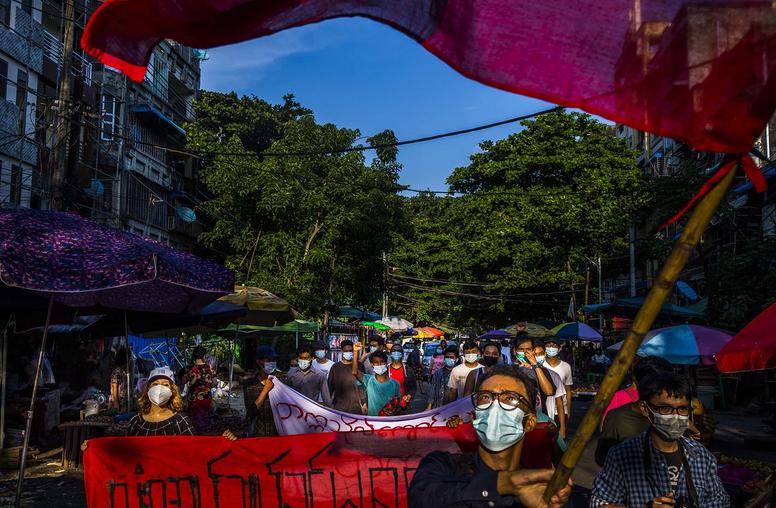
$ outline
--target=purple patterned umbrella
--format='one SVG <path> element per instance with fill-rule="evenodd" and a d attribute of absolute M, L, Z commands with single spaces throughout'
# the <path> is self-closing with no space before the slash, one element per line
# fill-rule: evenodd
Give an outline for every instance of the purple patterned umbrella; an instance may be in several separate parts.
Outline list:
<path fill-rule="evenodd" d="M 0 281 L 7 285 L 34 291 L 59 303 L 73 307 L 100 307 L 169 313 L 196 312 L 212 301 L 231 292 L 234 286 L 233 273 L 219 265 L 171 248 L 161 243 L 136 236 L 73 214 L 29 209 L 0 210 Z"/>
<path fill-rule="evenodd" d="M 21 501 L 24 472 L 38 384 L 45 346 L 55 302 L 72 307 L 100 307 L 164 313 L 194 313 L 218 298 L 231 292 L 234 286 L 234 274 L 225 268 L 192 255 L 172 249 L 164 244 L 132 235 L 74 214 L 27 209 L 0 210 L 0 282 L 8 286 L 30 290 L 49 299 L 46 323 L 41 341 L 21 454 L 16 496 L 16 507 Z"/>

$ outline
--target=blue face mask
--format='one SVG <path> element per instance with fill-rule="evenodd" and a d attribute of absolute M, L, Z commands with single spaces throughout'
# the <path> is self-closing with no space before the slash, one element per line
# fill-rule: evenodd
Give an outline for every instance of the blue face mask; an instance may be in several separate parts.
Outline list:
<path fill-rule="evenodd" d="M 545 348 L 546 356 L 552 358 L 557 356 L 559 352 L 559 349 L 555 347 L 547 347 Z"/>
<path fill-rule="evenodd" d="M 443 349 L 439 348 L 436 349 L 436 354 L 441 354 L 443 353 Z"/>
<path fill-rule="evenodd" d="M 383 375 L 387 372 L 388 366 L 386 365 L 376 365 L 375 367 L 374 365 L 374 370 L 375 374 L 379 375 Z"/>
<path fill-rule="evenodd" d="M 509 411 L 504 410 L 495 400 L 488 409 L 481 410 L 477 408 L 473 424 L 474 428 L 482 445 L 488 450 L 494 452 L 499 452 L 507 449 L 519 442 L 524 437 L 523 420 L 525 413 L 519 408 Z"/>
<path fill-rule="evenodd" d="M 315 352 L 315 356 L 320 359 L 324 358 L 326 353 L 325 350 L 318 350 L 316 351 Z"/>
<path fill-rule="evenodd" d="M 298 365 L 300 369 L 304 371 L 305 370 L 309 369 L 311 365 L 311 360 L 307 360 L 299 359 L 298 361 Z"/>
<path fill-rule="evenodd" d="M 342 358 L 347 361 L 349 361 L 353 360 L 354 353 L 352 351 L 342 352 Z"/>
<path fill-rule="evenodd" d="M 391 356 L 392 360 L 397 361 L 398 361 L 402 360 L 403 356 L 403 353 L 396 351 L 398 352 L 391 352 Z"/>
<path fill-rule="evenodd" d="M 454 358 L 445 358 L 444 363 L 446 367 L 452 367 L 455 365 L 456 361 Z"/>
<path fill-rule="evenodd" d="M 537 355 L 536 358 L 536 360 L 539 365 L 543 365 L 543 364 L 545 360 L 545 356 L 543 355 Z"/>

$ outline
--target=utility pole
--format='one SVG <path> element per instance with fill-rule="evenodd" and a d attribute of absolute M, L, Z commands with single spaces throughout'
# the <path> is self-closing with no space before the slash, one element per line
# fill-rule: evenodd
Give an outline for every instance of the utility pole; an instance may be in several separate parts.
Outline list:
<path fill-rule="evenodd" d="M 389 268 L 387 262 L 387 256 L 385 252 L 383 252 L 382 257 L 384 265 L 384 279 L 383 284 L 382 307 L 382 317 L 387 319 L 388 315 L 387 287 L 388 281 L 388 274 Z"/>
<path fill-rule="evenodd" d="M 602 300 L 602 269 L 601 258 L 599 255 L 597 259 L 598 277 L 598 302 L 599 304 L 603 303 Z"/>
<path fill-rule="evenodd" d="M 51 203 L 50 208 L 54 210 L 62 210 L 64 205 L 63 194 L 67 162 L 68 146 L 68 140 L 70 128 L 70 113 L 71 91 L 70 80 L 73 48 L 74 44 L 74 0 L 64 0 L 63 33 L 63 46 L 62 65 L 59 82 L 59 90 L 56 114 L 54 145 L 53 144 L 54 157 L 52 169 L 53 173 L 53 186 L 51 190 Z"/>
<path fill-rule="evenodd" d="M 630 292 L 630 296 L 635 298 L 636 294 L 636 284 L 635 261 L 635 225 L 631 224 L 629 227 L 629 254 L 630 262 L 629 260 Z"/>
<path fill-rule="evenodd" d="M 573 275 L 571 269 L 570 260 L 567 260 L 567 271 L 570 277 L 571 299 L 571 303 L 574 315 L 570 316 L 576 321 L 577 304 L 575 295 L 575 291 L 573 279 Z"/>

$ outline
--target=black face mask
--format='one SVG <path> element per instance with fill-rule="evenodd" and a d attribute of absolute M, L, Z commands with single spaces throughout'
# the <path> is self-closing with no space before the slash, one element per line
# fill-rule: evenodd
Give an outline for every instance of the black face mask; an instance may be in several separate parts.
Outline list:
<path fill-rule="evenodd" d="M 481 360 L 481 363 L 487 367 L 491 367 L 497 364 L 498 360 L 498 357 L 483 356 Z"/>

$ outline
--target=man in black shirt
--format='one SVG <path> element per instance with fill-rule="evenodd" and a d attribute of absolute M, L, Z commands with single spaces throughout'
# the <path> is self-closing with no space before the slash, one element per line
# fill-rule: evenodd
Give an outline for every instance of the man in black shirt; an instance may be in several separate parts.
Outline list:
<path fill-rule="evenodd" d="M 341 342 L 342 357 L 341 361 L 332 366 L 329 372 L 328 379 L 328 386 L 334 409 L 344 412 L 358 415 L 365 414 L 364 406 L 366 402 L 360 390 L 357 386 L 355 378 L 352 373 L 352 366 L 354 359 L 354 350 L 352 341 L 346 340 Z M 362 368 L 360 364 L 358 368 Z"/>
<path fill-rule="evenodd" d="M 481 378 L 472 397 L 475 408 L 475 418 L 473 422 L 479 441 L 478 451 L 472 454 L 454 454 L 434 451 L 421 460 L 409 488 L 408 499 L 410 508 L 461 507 L 527 507 L 546 506 L 540 499 L 553 473 L 552 469 L 538 470 L 519 470 L 524 434 L 532 431 L 536 426 L 535 404 L 537 389 L 533 381 L 519 368 L 507 365 L 497 365 Z M 565 504 L 571 491 L 570 483 L 551 499 L 549 506 L 559 508 Z"/>

